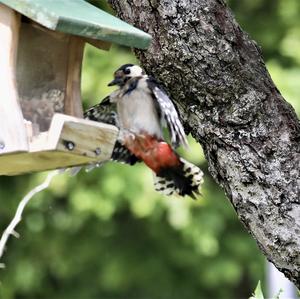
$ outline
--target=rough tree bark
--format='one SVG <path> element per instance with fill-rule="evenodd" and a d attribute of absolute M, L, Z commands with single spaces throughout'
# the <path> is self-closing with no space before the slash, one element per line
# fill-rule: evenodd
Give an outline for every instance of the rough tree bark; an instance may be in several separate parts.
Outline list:
<path fill-rule="evenodd" d="M 240 219 L 257 241 L 260 248 L 269 260 L 300 288 L 300 186 L 300 126 L 293 108 L 285 101 L 272 81 L 263 61 L 260 49 L 238 25 L 230 11 L 222 0 L 110 0 L 111 5 L 122 19 L 152 34 L 153 41 L 148 51 L 136 51 L 137 56 L 147 71 L 162 82 L 176 103 L 186 128 L 203 147 L 209 166 L 210 173 L 223 188 L 230 199 Z"/>

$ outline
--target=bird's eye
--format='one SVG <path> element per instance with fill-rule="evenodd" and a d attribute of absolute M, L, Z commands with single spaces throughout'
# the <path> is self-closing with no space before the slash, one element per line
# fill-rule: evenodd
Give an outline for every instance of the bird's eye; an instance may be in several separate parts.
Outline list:
<path fill-rule="evenodd" d="M 129 73 L 130 75 L 131 70 L 130 72 L 130 68 L 129 70 L 128 68 L 124 70 L 124 73 L 128 75 Z"/>

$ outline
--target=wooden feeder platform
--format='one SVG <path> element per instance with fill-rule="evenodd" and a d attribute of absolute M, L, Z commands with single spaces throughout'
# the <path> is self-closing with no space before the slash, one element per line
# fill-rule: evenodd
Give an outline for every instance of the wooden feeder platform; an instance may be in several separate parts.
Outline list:
<path fill-rule="evenodd" d="M 40 134 L 36 137 L 32 137 L 28 151 L 10 153 L 5 155 L 0 155 L 0 175 L 13 175 L 37 171 L 41 171 L 93 163 L 96 161 L 102 161 L 109 160 L 118 134 L 118 129 L 114 126 L 95 122 L 61 114 L 55 114 L 50 125 L 50 129 L 46 132 Z"/>

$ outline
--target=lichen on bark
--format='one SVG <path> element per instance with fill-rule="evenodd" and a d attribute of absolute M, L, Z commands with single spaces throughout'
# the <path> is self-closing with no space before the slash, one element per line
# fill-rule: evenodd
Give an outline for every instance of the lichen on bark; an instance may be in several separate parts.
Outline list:
<path fill-rule="evenodd" d="M 239 26 L 223 0 L 109 0 L 119 17 L 151 34 L 154 38 L 148 51 L 134 50 L 145 70 L 160 80 L 176 103 L 185 127 L 203 147 L 209 166 L 209 171 L 217 182 L 222 186 L 241 220 L 257 242 L 260 248 L 269 260 L 300 288 L 300 125 L 293 108 L 285 101 L 274 84 L 265 66 L 259 47 Z"/>

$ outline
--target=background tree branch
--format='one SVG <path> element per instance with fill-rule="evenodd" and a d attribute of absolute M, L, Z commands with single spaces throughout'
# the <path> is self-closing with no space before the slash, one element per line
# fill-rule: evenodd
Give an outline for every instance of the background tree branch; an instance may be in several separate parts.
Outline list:
<path fill-rule="evenodd" d="M 136 51 L 136 54 L 147 71 L 162 82 L 176 103 L 186 128 L 203 147 L 209 166 L 210 173 L 223 188 L 230 199 L 240 219 L 257 242 L 260 248 L 269 260 L 300 288 L 300 207 L 299 203 L 300 187 L 300 126 L 293 108 L 285 101 L 272 81 L 263 61 L 260 49 L 238 25 L 231 12 L 222 0 L 121 0 L 110 0 L 111 5 L 122 19 L 152 34 L 153 42 L 147 51 Z"/>

